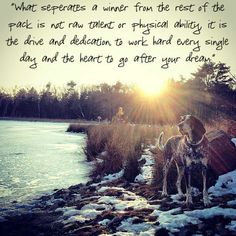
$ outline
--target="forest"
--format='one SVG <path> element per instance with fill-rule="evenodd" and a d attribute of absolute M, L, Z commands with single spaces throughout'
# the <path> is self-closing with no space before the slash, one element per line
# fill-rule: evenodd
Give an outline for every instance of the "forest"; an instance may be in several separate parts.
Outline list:
<path fill-rule="evenodd" d="M 90 86 L 85 86 L 77 84 L 73 81 L 68 81 L 65 87 L 57 87 L 50 83 L 46 84 L 40 91 L 33 87 L 23 88 L 15 88 L 10 91 L 0 88 L 0 117 L 30 118 L 67 119 L 74 119 L 95 120 L 100 119 L 110 121 L 117 111 L 119 107 L 123 108 L 125 115 L 125 120 L 132 123 L 153 124 L 173 124 L 178 120 L 180 115 L 191 114 L 198 116 L 202 120 L 210 120 L 220 116 L 229 117 L 232 119 L 236 119 L 236 77 L 230 72 L 230 67 L 223 63 L 214 63 L 212 62 L 203 64 L 192 74 L 191 78 L 180 77 L 179 79 L 172 79 L 168 80 L 168 88 L 165 92 L 158 96 L 149 97 L 142 94 L 137 86 L 124 84 L 119 81 L 112 85 L 106 83 Z"/>

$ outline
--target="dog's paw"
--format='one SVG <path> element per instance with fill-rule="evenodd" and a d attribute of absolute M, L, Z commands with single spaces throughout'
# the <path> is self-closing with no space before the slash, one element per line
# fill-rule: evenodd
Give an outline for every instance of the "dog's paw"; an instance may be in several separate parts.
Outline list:
<path fill-rule="evenodd" d="M 162 191 L 161 196 L 162 197 L 168 197 L 168 193 L 164 191 Z"/>
<path fill-rule="evenodd" d="M 190 194 L 186 194 L 186 202 L 185 202 L 187 207 L 190 208 L 193 206 L 193 202 L 192 197 Z"/>
<path fill-rule="evenodd" d="M 203 202 L 205 207 L 209 207 L 211 204 L 211 202 L 209 198 L 208 193 L 204 193 L 203 191 Z"/>
<path fill-rule="evenodd" d="M 184 196 L 183 192 L 178 192 L 178 198 L 180 199 L 184 198 Z"/>
<path fill-rule="evenodd" d="M 191 201 L 187 201 L 186 199 L 185 204 L 188 209 L 193 209 L 193 202 Z"/>
<path fill-rule="evenodd" d="M 209 198 L 207 197 L 208 198 L 204 198 L 203 201 L 205 207 L 207 207 L 211 206 L 211 202 Z"/>

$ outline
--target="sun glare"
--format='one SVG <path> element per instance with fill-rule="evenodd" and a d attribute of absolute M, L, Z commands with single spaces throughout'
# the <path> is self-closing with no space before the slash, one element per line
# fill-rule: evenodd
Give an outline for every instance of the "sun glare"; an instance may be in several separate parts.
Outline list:
<path fill-rule="evenodd" d="M 167 88 L 167 84 L 165 80 L 157 80 L 153 81 L 145 81 L 139 84 L 140 91 L 145 95 L 151 97 L 160 95 L 164 92 L 165 92 Z"/>

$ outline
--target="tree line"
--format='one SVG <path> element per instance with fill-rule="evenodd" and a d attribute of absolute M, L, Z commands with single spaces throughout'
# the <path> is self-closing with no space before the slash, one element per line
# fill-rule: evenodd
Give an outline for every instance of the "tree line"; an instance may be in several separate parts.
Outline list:
<path fill-rule="evenodd" d="M 168 88 L 162 95 L 151 98 L 145 97 L 136 86 L 129 86 L 120 82 L 112 85 L 105 83 L 92 86 L 79 86 L 73 81 L 68 82 L 65 88 L 58 88 L 49 83 L 40 91 L 36 90 L 35 87 L 14 89 L 10 92 L 0 89 L 0 117 L 21 117 L 59 119 L 76 119 L 97 120 L 98 118 L 104 120 L 111 120 L 121 106 L 123 108 L 126 118 L 129 122 L 154 124 L 155 123 L 175 123 L 180 115 L 191 113 L 204 120 L 208 120 L 217 117 L 221 115 L 236 118 L 236 83 L 235 76 L 231 73 L 230 68 L 224 63 L 207 63 L 198 68 L 196 72 L 192 74 L 192 78 L 187 79 L 182 77 L 177 80 L 168 80 Z"/>

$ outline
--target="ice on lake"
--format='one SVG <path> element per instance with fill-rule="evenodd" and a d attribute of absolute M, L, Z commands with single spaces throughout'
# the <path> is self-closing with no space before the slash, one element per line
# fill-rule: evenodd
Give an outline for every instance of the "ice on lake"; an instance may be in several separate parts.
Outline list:
<path fill-rule="evenodd" d="M 0 121 L 0 208 L 14 201 L 20 202 L 33 197 L 37 195 L 52 191 L 54 189 L 58 189 L 81 183 L 88 181 L 88 177 L 89 167 L 85 160 L 85 156 L 83 152 L 86 137 L 82 134 L 73 134 L 64 132 L 69 124 L 63 123 L 33 122 L 11 121 Z"/>

